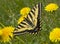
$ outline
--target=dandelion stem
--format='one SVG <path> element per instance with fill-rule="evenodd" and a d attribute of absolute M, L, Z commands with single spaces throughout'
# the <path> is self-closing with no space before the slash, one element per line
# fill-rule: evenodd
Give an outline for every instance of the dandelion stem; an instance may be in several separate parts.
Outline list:
<path fill-rule="evenodd" d="M 6 27 L 1 23 L 0 21 L 0 25 L 3 27 Z"/>
<path fill-rule="evenodd" d="M 12 44 L 12 42 L 9 42 L 9 44 Z"/>
<path fill-rule="evenodd" d="M 24 44 L 26 43 L 21 39 L 22 38 L 17 37 L 15 37 L 19 40 Z"/>

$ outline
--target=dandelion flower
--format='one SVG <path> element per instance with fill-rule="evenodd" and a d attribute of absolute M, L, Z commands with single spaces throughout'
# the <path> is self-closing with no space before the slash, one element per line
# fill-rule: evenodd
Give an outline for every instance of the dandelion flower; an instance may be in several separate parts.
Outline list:
<path fill-rule="evenodd" d="M 2 30 L 0 28 L 0 35 L 2 35 Z"/>
<path fill-rule="evenodd" d="M 13 33 L 12 33 L 14 31 L 14 28 L 12 26 L 9 26 L 9 27 L 5 27 L 0 30 L 0 40 L 1 42 L 9 42 L 11 40 L 11 38 L 13 38 Z M 11 37 L 11 38 L 10 37 Z"/>
<path fill-rule="evenodd" d="M 29 7 L 25 7 L 20 10 L 20 14 L 25 15 L 27 15 L 29 13 L 30 9 Z"/>
<path fill-rule="evenodd" d="M 60 28 L 55 28 L 50 32 L 49 39 L 53 42 L 55 42 L 60 41 Z"/>
<path fill-rule="evenodd" d="M 58 9 L 59 8 L 57 4 L 53 3 L 49 3 L 51 4 L 46 5 L 45 10 L 51 12 L 52 12 Z"/>
<path fill-rule="evenodd" d="M 22 22 L 25 18 L 26 17 L 22 16 L 18 19 L 18 24 Z"/>
<path fill-rule="evenodd" d="M 26 8 L 21 9 L 20 14 L 22 14 L 22 15 L 18 20 L 18 24 L 22 22 L 27 16 L 30 11 L 30 8 L 28 7 L 24 7 Z"/>

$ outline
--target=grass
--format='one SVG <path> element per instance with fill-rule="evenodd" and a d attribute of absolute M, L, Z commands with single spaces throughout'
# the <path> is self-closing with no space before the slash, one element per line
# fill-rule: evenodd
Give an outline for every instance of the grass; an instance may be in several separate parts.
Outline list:
<path fill-rule="evenodd" d="M 41 23 L 42 27 L 42 30 L 36 35 L 37 34 L 33 35 L 28 33 L 23 35 L 21 35 L 15 38 L 9 43 L 0 43 L 1 44 L 60 44 L 60 43 L 52 43 L 49 39 L 49 32 L 55 27 L 60 27 L 60 15 L 59 11 L 60 13 L 60 8 L 56 11 L 53 13 L 49 13 L 44 10 L 45 5 L 47 5 L 47 4 L 52 2 L 53 3 L 57 3 L 60 7 L 60 0 L 0 0 L 0 28 L 2 28 L 4 26 L 10 26 L 11 25 L 15 27 L 17 25 L 17 21 L 20 15 L 19 10 L 20 12 L 20 9 L 24 8 L 22 7 L 26 7 L 26 6 L 31 8 L 36 4 L 40 2 L 42 3 L 42 16 L 41 14 L 42 21 L 42 25 Z"/>

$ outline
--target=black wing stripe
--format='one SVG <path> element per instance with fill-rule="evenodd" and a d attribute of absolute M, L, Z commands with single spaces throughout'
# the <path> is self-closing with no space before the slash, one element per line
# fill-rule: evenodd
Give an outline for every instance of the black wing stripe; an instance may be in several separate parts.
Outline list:
<path fill-rule="evenodd" d="M 41 3 L 39 3 L 38 6 L 38 13 L 37 22 L 37 26 L 39 29 L 37 30 L 40 30 L 40 23 L 41 11 Z"/>
<path fill-rule="evenodd" d="M 35 7 L 31 8 L 35 11 L 36 10 Z"/>
<path fill-rule="evenodd" d="M 33 20 L 33 17 L 34 17 L 35 13 L 33 14 L 32 12 L 29 13 L 30 18 Z M 34 11 L 35 12 L 35 11 Z"/>
<path fill-rule="evenodd" d="M 16 35 L 24 34 L 24 33 L 28 31 L 26 29 L 25 31 L 17 32 L 12 33 Z"/>
<path fill-rule="evenodd" d="M 37 8 L 37 5 L 36 5 L 32 8 L 35 12 Z"/>
<path fill-rule="evenodd" d="M 20 29 L 20 28 L 19 24 L 16 28 L 16 29 Z"/>
<path fill-rule="evenodd" d="M 34 12 L 36 11 L 31 10 L 31 14 L 32 12 L 34 16 L 36 14 Z"/>
<path fill-rule="evenodd" d="M 30 26 L 24 19 L 23 23 L 25 23 L 25 24 Z"/>
<path fill-rule="evenodd" d="M 33 25 L 32 20 L 31 18 L 28 14 L 27 18 L 28 22 L 29 20 Z"/>
<path fill-rule="evenodd" d="M 35 10 L 33 8 L 31 11 L 35 12 Z"/>
<path fill-rule="evenodd" d="M 30 16 L 28 14 L 28 18 L 33 24 L 33 22 Z"/>
<path fill-rule="evenodd" d="M 30 12 L 29 14 L 30 18 L 32 19 L 33 18 Z"/>
<path fill-rule="evenodd" d="M 32 22 L 27 18 L 25 18 L 25 20 L 29 25 L 33 27 L 34 26 Z"/>
<path fill-rule="evenodd" d="M 24 26 L 20 24 L 18 25 L 23 28 L 24 28 Z"/>
<path fill-rule="evenodd" d="M 21 28 L 17 27 L 14 29 L 17 30 Z"/>
<path fill-rule="evenodd" d="M 26 25 L 26 23 L 22 22 L 20 23 Z"/>
<path fill-rule="evenodd" d="M 26 25 L 22 24 L 19 24 L 23 26 L 23 28 L 28 27 L 27 23 Z"/>
<path fill-rule="evenodd" d="M 37 8 L 36 4 L 35 3 L 35 8 Z"/>
<path fill-rule="evenodd" d="M 35 11 L 36 10 L 32 9 L 29 14 L 29 16 L 32 18 L 30 19 L 34 18 L 31 16 L 33 15 L 35 15 Z M 32 12 L 32 15 L 31 14 Z"/>

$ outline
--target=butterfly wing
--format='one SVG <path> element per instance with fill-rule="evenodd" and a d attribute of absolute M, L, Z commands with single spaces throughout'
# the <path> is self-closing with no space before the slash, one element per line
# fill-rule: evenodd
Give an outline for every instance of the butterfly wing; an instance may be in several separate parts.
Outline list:
<path fill-rule="evenodd" d="M 41 15 L 40 17 L 41 13 L 41 3 L 39 3 L 33 7 L 27 17 L 15 28 L 14 33 L 14 34 L 18 34 L 17 35 L 21 33 L 33 31 L 31 30 L 35 30 L 33 29 L 37 26 L 40 26 L 40 19 Z M 37 24 L 38 24 L 39 25 L 37 25 Z"/>

